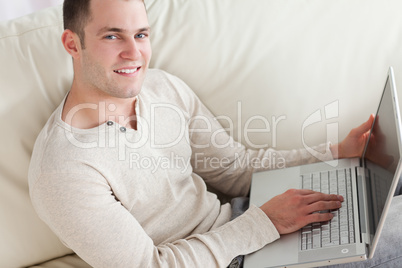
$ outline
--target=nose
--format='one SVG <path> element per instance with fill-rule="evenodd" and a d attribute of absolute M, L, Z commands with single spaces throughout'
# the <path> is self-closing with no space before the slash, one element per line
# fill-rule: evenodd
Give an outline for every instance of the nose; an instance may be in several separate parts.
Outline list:
<path fill-rule="evenodd" d="M 135 38 L 134 38 L 126 40 L 123 49 L 121 53 L 121 57 L 125 59 L 132 60 L 136 60 L 140 58 L 141 57 L 141 53 L 139 45 L 136 41 Z"/>

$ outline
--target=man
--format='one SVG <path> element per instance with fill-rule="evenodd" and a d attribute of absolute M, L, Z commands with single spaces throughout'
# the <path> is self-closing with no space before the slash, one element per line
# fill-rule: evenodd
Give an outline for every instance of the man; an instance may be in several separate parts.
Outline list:
<path fill-rule="evenodd" d="M 253 205 L 233 221 L 230 204 L 221 204 L 215 195 L 206 190 L 208 185 L 230 196 L 247 196 L 252 172 L 262 170 L 263 166 L 240 166 L 236 164 L 250 158 L 264 162 L 274 153 L 289 165 L 301 164 L 316 161 L 304 151 L 248 150 L 232 140 L 215 120 L 213 116 L 182 81 L 161 71 L 147 69 L 151 58 L 150 31 L 144 4 L 142 0 L 65 0 L 64 7 L 65 30 L 62 36 L 62 44 L 73 59 L 74 77 L 72 87 L 65 99 L 51 117 L 39 136 L 35 146 L 29 173 L 30 193 L 35 210 L 65 244 L 91 265 L 97 267 L 226 267 L 235 256 L 248 254 L 279 238 L 280 234 L 294 232 L 309 223 L 331 220 L 332 214 L 315 212 L 341 208 L 343 197 L 304 190 L 290 190 L 270 200 L 259 208 Z M 326 158 L 359 156 L 373 120 L 372 115 L 368 121 L 352 131 L 340 145 L 321 144 L 316 150 L 327 151 Z M 220 159 L 219 169 L 212 165 L 211 159 Z"/>

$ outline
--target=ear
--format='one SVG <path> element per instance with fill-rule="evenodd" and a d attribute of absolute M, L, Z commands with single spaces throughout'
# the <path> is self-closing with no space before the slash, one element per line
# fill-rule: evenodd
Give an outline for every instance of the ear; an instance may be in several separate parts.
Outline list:
<path fill-rule="evenodd" d="M 81 44 L 80 39 L 77 34 L 68 29 L 66 29 L 63 33 L 61 37 L 61 40 L 64 47 L 67 52 L 75 59 L 79 58 L 81 53 Z"/>

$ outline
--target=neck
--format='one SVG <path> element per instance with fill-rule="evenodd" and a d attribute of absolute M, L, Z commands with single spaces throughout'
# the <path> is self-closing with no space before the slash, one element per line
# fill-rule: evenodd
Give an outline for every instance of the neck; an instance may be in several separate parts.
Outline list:
<path fill-rule="evenodd" d="M 84 91 L 86 90 L 80 90 L 73 85 L 64 104 L 62 115 L 62 120 L 73 127 L 83 129 L 87 129 L 96 127 L 108 121 L 113 121 L 127 128 L 137 129 L 137 123 L 135 109 L 137 97 L 125 99 L 112 97 L 104 94 L 89 94 Z"/>

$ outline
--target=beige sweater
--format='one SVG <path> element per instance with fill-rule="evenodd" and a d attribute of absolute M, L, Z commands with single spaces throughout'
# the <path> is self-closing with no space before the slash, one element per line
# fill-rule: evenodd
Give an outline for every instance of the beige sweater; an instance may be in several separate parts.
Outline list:
<path fill-rule="evenodd" d="M 150 70 L 137 102 L 138 130 L 123 129 L 111 118 L 109 122 L 92 129 L 79 129 L 73 128 L 60 119 L 64 101 L 52 115 L 36 141 L 29 173 L 30 196 L 38 214 L 60 238 L 63 242 L 93 267 L 226 267 L 235 256 L 250 253 L 279 238 L 279 234 L 266 215 L 258 208 L 253 205 L 242 216 L 230 222 L 231 210 L 229 203 L 222 205 L 215 195 L 207 191 L 206 183 L 230 196 L 243 196 L 248 194 L 252 172 L 266 168 L 266 163 L 273 157 L 286 159 L 287 166 L 316 161 L 305 150 L 285 151 L 264 150 L 256 151 L 248 150 L 231 139 L 196 96 L 181 80 L 158 70 Z M 103 104 L 87 104 L 86 109 Z M 324 151 L 329 148 L 323 145 L 317 148 Z"/>

